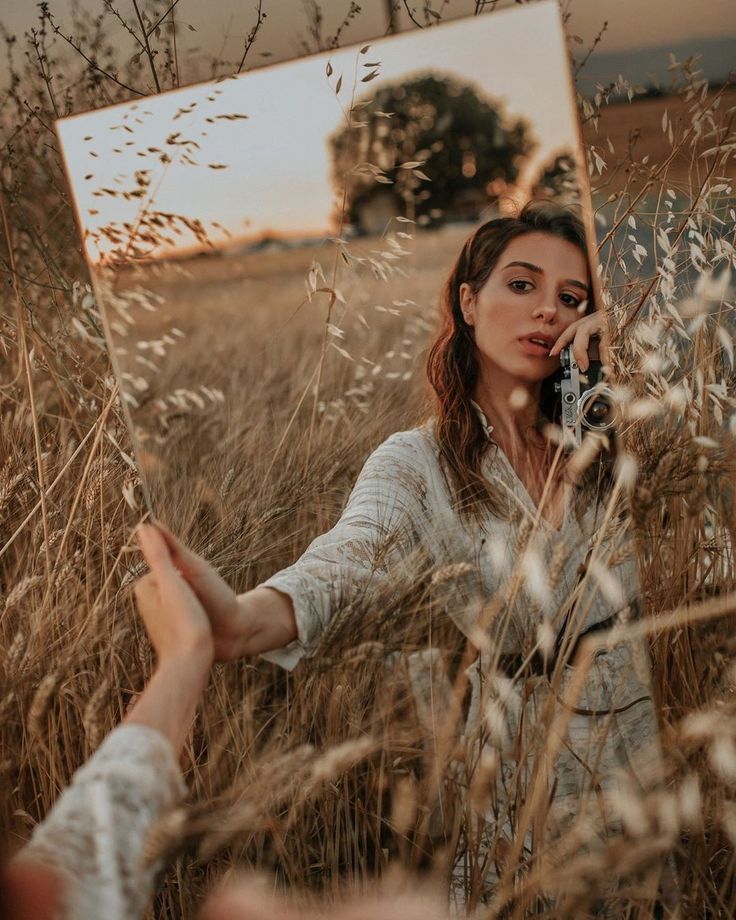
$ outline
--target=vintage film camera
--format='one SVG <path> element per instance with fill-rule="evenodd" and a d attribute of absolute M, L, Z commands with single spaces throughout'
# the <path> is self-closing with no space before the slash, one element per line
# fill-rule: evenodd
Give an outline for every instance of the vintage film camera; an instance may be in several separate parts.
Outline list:
<path fill-rule="evenodd" d="M 555 382 L 555 390 L 561 395 L 562 413 L 561 421 L 568 449 L 574 449 L 582 443 L 584 431 L 604 432 L 614 427 L 619 415 L 613 390 L 606 382 L 601 361 L 598 341 L 594 339 L 590 341 L 589 353 L 590 365 L 585 373 L 581 372 L 574 357 L 570 345 L 560 351 L 561 380 Z"/>

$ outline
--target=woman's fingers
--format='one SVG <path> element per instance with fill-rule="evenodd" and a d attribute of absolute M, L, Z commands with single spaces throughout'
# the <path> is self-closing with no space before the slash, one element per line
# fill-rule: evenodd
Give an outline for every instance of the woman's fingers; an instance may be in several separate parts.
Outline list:
<path fill-rule="evenodd" d="M 229 660 L 234 656 L 228 651 L 234 640 L 239 639 L 241 627 L 238 617 L 238 600 L 236 595 L 211 564 L 188 549 L 166 528 L 158 524 L 148 526 L 154 532 L 150 544 L 152 572 L 159 577 L 158 587 L 162 606 L 187 607 L 195 618 L 205 617 L 207 625 L 207 632 L 216 641 L 218 660 Z M 168 570 L 162 566 L 155 568 L 159 551 L 168 557 Z M 152 534 L 144 531 L 142 546 Z"/>
<path fill-rule="evenodd" d="M 157 572 L 169 571 L 174 568 L 168 544 L 155 526 L 148 524 L 140 524 L 135 532 L 145 559 L 152 571 Z"/>
<path fill-rule="evenodd" d="M 201 603 L 188 583 L 181 575 L 171 559 L 167 545 L 162 536 L 154 528 L 143 525 L 143 529 L 139 528 L 137 535 L 146 559 L 151 568 L 150 572 L 138 579 L 133 588 L 137 608 L 150 640 L 160 662 L 167 658 L 181 660 L 191 660 L 194 654 L 198 660 L 208 660 L 210 664 L 214 655 L 214 648 L 211 624 Z"/>
<path fill-rule="evenodd" d="M 605 318 L 597 314 L 591 314 L 571 324 L 559 337 L 550 351 L 550 356 L 558 355 L 565 346 L 572 345 L 572 353 L 580 369 L 586 371 L 590 363 L 588 353 L 591 337 L 597 336 L 603 339 L 606 333 Z M 602 356 L 605 351 L 605 345 L 602 340 Z"/>
<path fill-rule="evenodd" d="M 312 912 L 301 912 L 291 908 L 271 897 L 267 897 L 259 892 L 254 892 L 245 886 L 216 895 L 205 906 L 200 915 L 200 920 L 317 920 Z"/>
<path fill-rule="evenodd" d="M 134 596 L 138 605 L 145 604 L 158 593 L 158 586 L 155 575 L 148 573 L 137 580 L 133 587 Z"/>
<path fill-rule="evenodd" d="M 208 899 L 199 915 L 199 920 L 312 920 L 311 911 L 299 911 L 291 907 L 281 898 L 273 893 L 273 885 L 265 876 L 249 874 L 220 886 Z"/>
<path fill-rule="evenodd" d="M 154 526 L 168 546 L 171 556 L 179 567 L 187 576 L 196 574 L 197 569 L 206 563 L 196 554 L 190 550 L 164 525 L 157 521 Z"/>
<path fill-rule="evenodd" d="M 559 337 L 550 351 L 550 356 L 558 354 L 561 350 L 564 347 L 571 342 L 574 337 L 575 331 L 575 324 L 567 328 Z"/>
<path fill-rule="evenodd" d="M 184 545 L 166 526 L 156 521 L 155 527 L 159 532 L 169 549 L 173 562 L 198 595 L 204 600 L 216 587 L 220 579 L 218 575 L 207 561 Z"/>
<path fill-rule="evenodd" d="M 199 606 L 199 602 L 191 587 L 181 575 L 170 554 L 168 544 L 154 525 L 141 524 L 136 532 L 144 556 L 152 571 L 139 579 L 134 587 L 134 591 L 137 601 L 144 604 L 152 601 Z"/>
<path fill-rule="evenodd" d="M 581 371 L 585 371 L 589 368 L 589 362 L 588 349 L 591 336 L 589 331 L 582 326 L 575 334 L 572 345 L 572 353 Z"/>
<path fill-rule="evenodd" d="M 230 620 L 236 611 L 237 605 L 236 595 L 212 565 L 182 544 L 167 528 L 157 525 L 170 550 L 174 563 L 212 618 L 214 628 L 218 628 L 217 624 L 231 628 Z"/>

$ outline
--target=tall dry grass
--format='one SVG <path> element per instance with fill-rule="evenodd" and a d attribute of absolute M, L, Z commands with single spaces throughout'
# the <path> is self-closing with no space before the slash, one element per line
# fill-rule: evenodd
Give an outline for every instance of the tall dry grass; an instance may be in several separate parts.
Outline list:
<path fill-rule="evenodd" d="M 627 413 L 621 486 L 629 495 L 631 534 L 640 564 L 665 767 L 644 790 L 630 790 L 618 801 L 623 832 L 596 846 L 583 820 L 557 845 L 507 863 L 501 884 L 482 909 L 489 916 L 583 916 L 607 904 L 611 916 L 653 916 L 651 877 L 665 857 L 678 883 L 681 916 L 732 916 L 735 912 L 736 679 L 732 657 L 735 423 L 732 288 L 721 281 L 733 266 L 733 110 L 688 65 L 678 71 L 682 122 L 662 127 L 686 172 L 672 172 L 676 158 L 649 163 L 594 136 L 599 111 L 630 90 L 624 80 L 582 103 L 618 371 Z M 139 513 L 128 503 L 137 477 L 128 460 L 131 449 L 87 284 L 51 124 L 54 117 L 178 83 L 171 33 L 149 34 L 137 60 L 119 70 L 107 43 L 126 32 L 112 14 L 74 27 L 76 52 L 62 70 L 58 57 L 63 44 L 45 7 L 22 65 L 14 45 L 17 78 L 3 104 L 2 196 L 6 285 L 0 338 L 2 411 L 0 447 L 1 682 L 0 735 L 4 827 L 12 844 L 22 842 L 143 685 L 153 663 L 128 590 L 141 564 L 130 537 Z M 456 850 L 469 854 L 464 896 L 474 906 L 485 884 L 478 827 L 495 766 L 459 756 L 454 742 L 470 649 L 430 603 L 432 579 L 452 581 L 453 573 L 428 572 L 418 559 L 387 593 L 346 604 L 315 656 L 290 675 L 261 661 L 216 667 L 184 762 L 193 805 L 170 816 L 149 844 L 174 858 L 153 908 L 156 916 L 190 916 L 208 885 L 234 865 L 271 869 L 281 885 L 335 894 L 347 882 L 361 884 L 395 866 L 448 879 Z M 207 449 L 210 491 L 172 496 L 172 516 L 186 542 L 209 558 L 239 591 L 251 587 L 291 560 L 335 519 L 366 455 L 388 432 L 412 425 L 420 405 L 421 380 L 379 377 L 363 408 L 349 399 L 321 414 L 313 433 L 308 405 L 296 415 L 286 449 L 272 466 L 268 446 L 278 442 L 312 370 L 302 356 L 318 344 L 323 330 L 305 319 L 296 348 L 284 348 L 288 364 L 259 379 L 240 366 L 244 396 L 227 442 L 203 423 L 198 449 Z M 423 708 L 411 678 L 409 652 L 434 647 L 445 665 L 452 704 L 439 722 Z M 322 391 L 339 396 L 352 386 L 348 362 L 327 363 Z M 204 360 L 197 371 L 211 383 L 223 371 Z M 379 347 L 391 348 L 396 332 L 390 328 Z M 535 754 L 555 740 L 542 732 Z M 152 4 L 150 25 L 167 5 Z M 186 464 L 184 433 L 175 446 Z"/>

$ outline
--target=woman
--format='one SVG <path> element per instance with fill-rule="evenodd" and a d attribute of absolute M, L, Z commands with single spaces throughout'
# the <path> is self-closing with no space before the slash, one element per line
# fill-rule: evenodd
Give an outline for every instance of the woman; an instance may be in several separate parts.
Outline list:
<path fill-rule="evenodd" d="M 357 592 L 382 584 L 417 551 L 438 571 L 454 576 L 436 579 L 443 603 L 459 628 L 480 650 L 469 677 L 474 687 L 471 722 L 503 699 L 506 736 L 493 742 L 508 749 L 523 736 L 542 712 L 542 703 L 523 681 L 547 676 L 554 693 L 565 689 L 564 664 L 584 632 L 610 625 L 635 606 L 638 587 L 635 560 L 624 557 L 603 499 L 609 461 L 601 453 L 574 487 L 563 449 L 544 434 L 559 417 L 559 400 L 554 387 L 561 349 L 569 343 L 581 370 L 587 369 L 590 338 L 604 333 L 604 319 L 595 312 L 582 223 L 567 210 L 529 205 L 516 218 L 499 218 L 482 225 L 466 242 L 446 284 L 442 302 L 442 328 L 429 353 L 427 369 L 436 404 L 436 416 L 419 428 L 391 435 L 367 460 L 337 525 L 315 540 L 295 564 L 237 598 L 212 568 L 168 535 L 173 555 L 212 619 L 218 659 L 227 660 L 258 653 L 289 668 L 314 651 L 336 611 Z M 645 675 L 637 675 L 630 649 L 616 649 L 599 659 L 573 715 L 566 742 L 550 780 L 553 824 L 559 829 L 580 807 L 581 797 L 597 796 L 613 769 L 628 768 L 636 749 L 655 738 L 655 719 Z M 486 822 L 496 836 L 508 832 L 514 820 L 506 789 L 495 820 Z M 482 851 L 495 851 L 494 838 Z"/>

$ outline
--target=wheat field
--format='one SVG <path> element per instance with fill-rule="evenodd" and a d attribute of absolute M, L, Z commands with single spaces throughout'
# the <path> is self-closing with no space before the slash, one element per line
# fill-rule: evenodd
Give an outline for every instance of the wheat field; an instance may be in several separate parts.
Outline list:
<path fill-rule="evenodd" d="M 644 620 L 637 626 L 649 643 L 664 769 L 620 802 L 622 831 L 594 847 L 582 821 L 566 840 L 508 865 L 494 897 L 482 900 L 481 857 L 470 861 L 462 898 L 483 917 L 630 916 L 728 917 L 736 914 L 736 670 L 734 652 L 736 506 L 736 397 L 733 358 L 734 148 L 732 95 L 706 91 L 697 70 L 677 74 L 680 121 L 671 126 L 672 159 L 610 148 L 596 132 L 601 109 L 627 95 L 626 80 L 581 103 L 618 381 L 625 412 L 619 492 L 643 586 Z M 54 19 L 43 9 L 29 57 L 2 106 L 3 299 L 0 332 L 0 755 L 3 827 L 9 849 L 19 846 L 139 692 L 152 668 L 151 651 L 134 609 L 131 584 L 143 568 L 131 534 L 143 510 L 130 440 L 81 252 L 51 126 L 54 116 L 128 98 L 100 51 L 97 70 L 82 58 L 55 83 Z M 472 851 L 487 777 L 482 761 L 459 771 L 456 738 L 468 642 L 431 606 L 429 587 L 440 576 L 417 563 L 386 593 L 345 605 L 315 655 L 289 674 L 261 660 L 216 666 L 183 761 L 190 799 L 155 831 L 149 850 L 171 858 L 150 916 L 190 917 L 211 884 L 234 867 L 256 867 L 305 900 L 384 878 L 410 887 L 418 876 L 447 886 L 457 852 Z M 422 237 L 426 261 L 406 259 L 407 275 L 394 289 L 405 306 L 346 326 L 342 353 L 329 349 L 316 405 L 309 384 L 325 334 L 325 306 L 317 297 L 298 308 L 315 252 L 272 253 L 257 264 L 245 257 L 224 276 L 219 265 L 197 269 L 217 319 L 206 332 L 218 340 L 247 300 L 254 332 L 267 339 L 276 314 L 290 313 L 264 362 L 238 359 L 249 345 L 235 340 L 226 365 L 205 338 L 180 346 L 186 382 L 239 394 L 222 413 L 213 402 L 167 419 L 167 445 L 178 475 L 199 483 L 193 490 L 148 470 L 154 504 L 190 546 L 207 557 L 238 591 L 247 590 L 295 559 L 311 539 L 334 523 L 367 455 L 388 433 L 412 426 L 428 412 L 421 362 L 433 330 L 438 286 L 465 228 L 447 228 Z M 428 722 L 412 688 L 408 655 L 431 646 L 444 662 L 453 702 L 439 729 Z M 650 878 L 664 861 L 680 906 L 655 905 Z M 273 304 L 270 274 L 288 275 L 282 303 Z M 381 301 L 381 291 L 349 268 L 371 304 Z M 174 271 L 157 282 L 178 297 L 182 286 Z M 119 81 L 136 80 L 147 63 L 144 54 Z M 161 53 L 161 79 L 172 79 L 174 64 Z M 76 38 L 98 48 L 92 24 Z M 159 391 L 183 385 L 173 372 Z M 607 177 L 617 170 L 614 200 Z"/>

